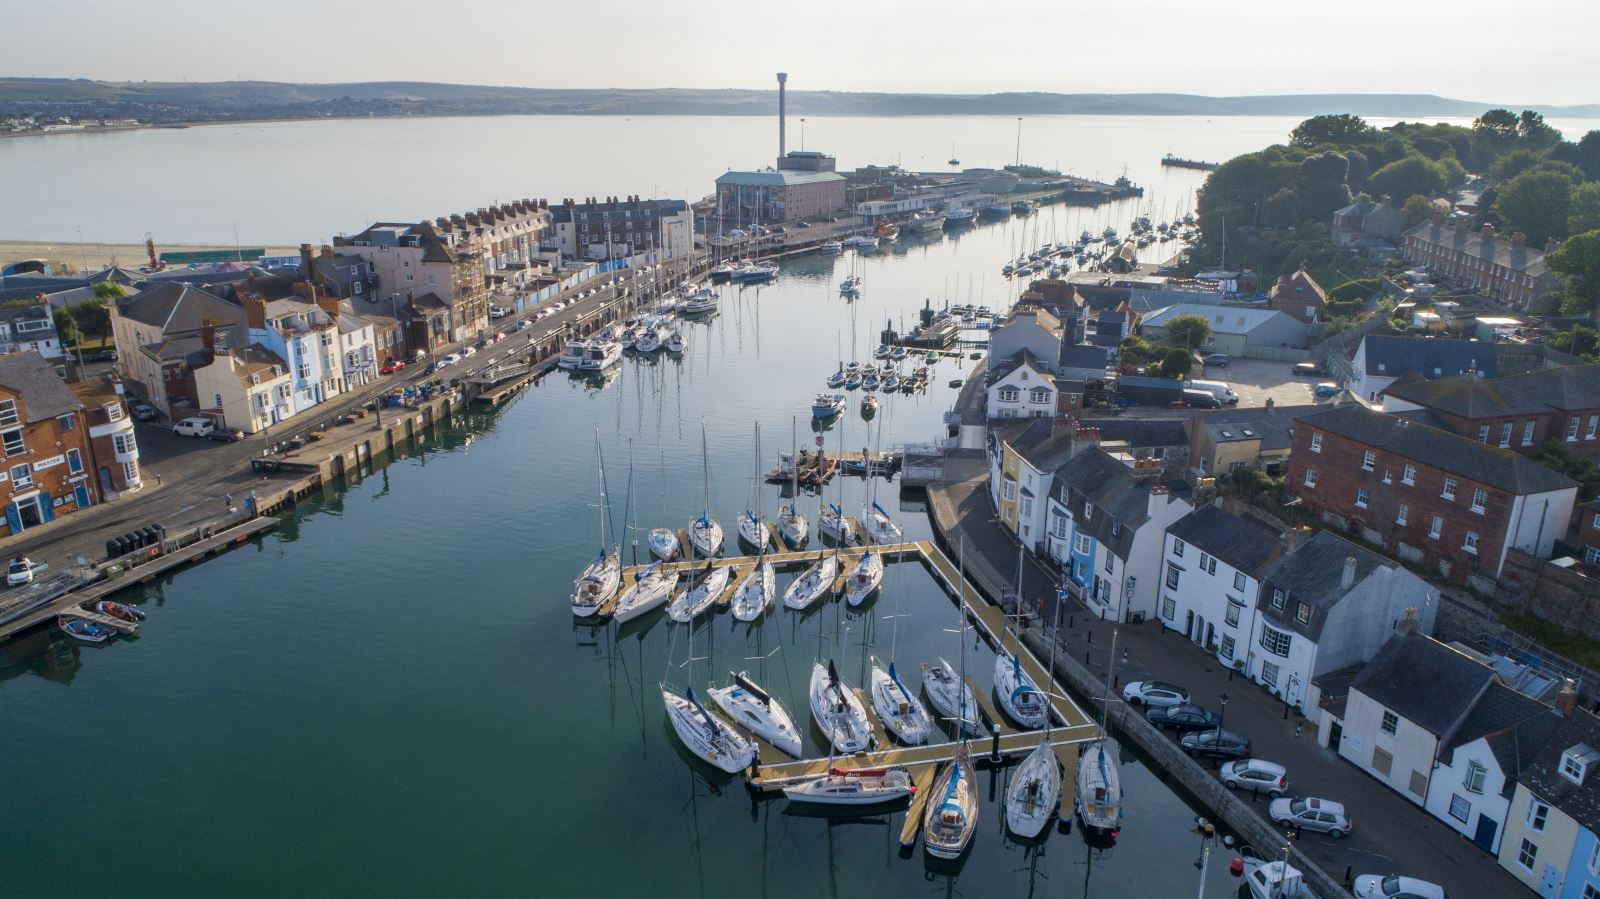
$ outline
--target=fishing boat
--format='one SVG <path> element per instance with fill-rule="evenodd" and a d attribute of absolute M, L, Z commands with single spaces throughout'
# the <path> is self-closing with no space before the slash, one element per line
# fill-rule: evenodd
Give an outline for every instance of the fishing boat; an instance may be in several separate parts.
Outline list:
<path fill-rule="evenodd" d="M 887 220 L 882 220 L 874 228 L 874 235 L 879 245 L 891 243 L 899 236 L 899 227 L 894 222 Z"/>
<path fill-rule="evenodd" d="M 812 408 L 813 416 L 819 420 L 833 417 L 840 414 L 848 408 L 847 398 L 842 394 L 834 393 L 819 393 L 814 400 Z"/>
<path fill-rule="evenodd" d="M 830 767 L 829 772 L 825 775 L 784 788 L 784 795 L 792 801 L 828 805 L 864 806 L 893 802 L 914 795 L 916 789 L 908 771 L 901 767 L 861 769 L 845 769 Z"/>
<path fill-rule="evenodd" d="M 875 544 L 891 544 L 903 542 L 904 532 L 877 503 L 872 503 L 868 509 L 863 510 L 862 520 L 868 539 Z"/>
<path fill-rule="evenodd" d="M 620 546 L 607 542 L 607 514 L 608 508 L 605 489 L 604 468 L 598 429 L 595 431 L 595 447 L 597 466 L 597 498 L 599 549 L 596 557 L 575 580 L 571 598 L 571 608 L 574 616 L 587 617 L 595 615 L 600 606 L 616 594 L 621 578 Z"/>
<path fill-rule="evenodd" d="M 791 474 L 791 502 L 780 510 L 777 522 L 778 535 L 788 550 L 799 550 L 809 541 L 809 522 L 798 510 L 797 502 L 799 494 L 799 465 L 795 464 L 795 460 L 798 456 L 797 421 L 792 419 L 792 439 L 795 444 L 795 451 L 788 461 L 788 468 Z"/>
<path fill-rule="evenodd" d="M 704 507 L 702 513 L 689 521 L 688 534 L 692 548 L 702 557 L 711 558 L 721 552 L 723 540 L 722 528 L 716 517 L 710 513 L 709 482 L 709 465 L 704 422 L 702 428 L 703 483 L 704 493 Z"/>
<path fill-rule="evenodd" d="M 1004 649 L 1002 640 L 1002 647 L 996 657 L 994 673 L 995 690 L 1002 712 L 1026 729 L 1036 729 L 1044 726 L 1047 714 L 1047 706 L 1044 695 L 1022 670 L 1018 658 L 1011 652 Z"/>
<path fill-rule="evenodd" d="M 906 228 L 909 233 L 922 234 L 943 230 L 946 220 L 945 216 L 929 211 L 921 211 L 914 214 L 906 224 Z"/>
<path fill-rule="evenodd" d="M 735 619 L 744 622 L 755 621 L 772 606 L 776 592 L 774 567 L 772 563 L 764 560 L 742 579 L 735 589 L 730 603 Z"/>
<path fill-rule="evenodd" d="M 677 624 L 690 622 L 708 610 L 725 590 L 731 575 L 731 569 L 727 566 L 714 566 L 709 562 L 699 573 L 700 577 L 698 585 L 695 581 L 695 574 L 691 572 L 690 585 L 677 593 L 667 610 L 668 617 Z"/>
<path fill-rule="evenodd" d="M 920 745 L 927 742 L 932 729 L 932 721 L 921 701 L 900 680 L 892 660 L 885 669 L 874 656 L 869 681 L 869 692 L 875 712 L 889 734 L 906 745 Z"/>
<path fill-rule="evenodd" d="M 110 640 L 117 633 L 114 629 L 97 623 L 78 618 L 61 615 L 58 619 L 58 628 L 70 637 L 81 642 L 93 644 L 101 644 Z"/>
<path fill-rule="evenodd" d="M 863 395 L 861 403 L 861 413 L 863 418 L 870 419 L 875 415 L 879 405 L 879 402 L 875 394 L 869 392 Z"/>
<path fill-rule="evenodd" d="M 147 617 L 145 612 L 137 607 L 108 600 L 101 600 L 95 604 L 94 610 L 100 613 L 126 621 L 134 622 L 143 620 Z"/>
<path fill-rule="evenodd" d="M 782 600 L 786 607 L 795 610 L 802 610 L 814 604 L 831 590 L 838 573 L 838 560 L 836 555 L 826 553 L 809 566 L 787 586 Z"/>
<path fill-rule="evenodd" d="M 587 354 L 588 350 L 588 342 L 580 339 L 568 340 L 562 354 L 558 359 L 558 368 L 565 370 L 577 370 L 580 364 Z"/>
<path fill-rule="evenodd" d="M 978 804 L 974 766 L 963 741 L 957 756 L 942 769 L 932 784 L 924 816 L 923 838 L 928 855 L 944 859 L 957 859 L 969 846 L 976 829 Z"/>
<path fill-rule="evenodd" d="M 731 684 L 723 688 L 709 687 L 708 693 L 722 710 L 738 724 L 779 750 L 794 758 L 799 758 L 802 753 L 802 740 L 787 709 L 767 692 L 758 686 L 747 672 L 729 673 Z"/>
<path fill-rule="evenodd" d="M 870 749 L 872 741 L 872 730 L 859 696 L 840 679 L 832 660 L 825 666 L 820 661 L 814 662 L 809 691 L 810 705 L 816 722 L 838 752 L 850 754 Z"/>
<path fill-rule="evenodd" d="M 884 570 L 882 559 L 880 554 L 868 550 L 845 580 L 846 599 L 850 606 L 859 606 L 878 591 L 881 586 Z"/>
<path fill-rule="evenodd" d="M 1311 899 L 1315 894 L 1305 886 L 1302 872 L 1288 864 L 1285 860 L 1268 861 L 1260 858 L 1244 857 L 1243 861 L 1244 879 L 1252 899 Z"/>
<path fill-rule="evenodd" d="M 621 594 L 615 609 L 614 620 L 620 624 L 645 614 L 665 604 L 678 584 L 680 576 L 676 571 L 659 567 L 660 562 L 654 562 L 642 572 L 634 574 L 634 583 Z"/>
<path fill-rule="evenodd" d="M 728 773 L 737 773 L 749 767 L 756 757 L 756 746 L 719 721 L 701 705 L 691 685 L 685 695 L 680 695 L 669 685 L 663 684 L 661 688 L 668 715 L 680 739 L 689 750 L 702 759 Z"/>
<path fill-rule="evenodd" d="M 957 204 L 952 204 L 946 209 L 944 227 L 949 229 L 972 224 L 976 218 L 976 210 Z"/>
<path fill-rule="evenodd" d="M 838 505 L 829 503 L 819 517 L 819 526 L 824 536 L 829 538 L 844 546 L 854 546 L 859 544 L 860 540 L 851 519 L 844 515 Z"/>
<path fill-rule="evenodd" d="M 923 688 L 935 710 L 942 716 L 954 722 L 968 735 L 979 733 L 978 706 L 976 698 L 970 686 L 962 682 L 953 666 L 945 659 L 941 658 L 938 664 L 923 666 Z"/>

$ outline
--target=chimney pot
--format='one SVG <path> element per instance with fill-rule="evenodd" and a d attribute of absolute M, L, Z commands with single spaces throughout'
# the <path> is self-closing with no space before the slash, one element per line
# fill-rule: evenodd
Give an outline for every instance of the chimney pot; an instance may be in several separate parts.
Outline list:
<path fill-rule="evenodd" d="M 1577 696 L 1572 678 L 1565 678 L 1563 685 L 1556 699 L 1555 708 L 1564 716 L 1570 716 L 1576 708 Z"/>
<path fill-rule="evenodd" d="M 1417 609 L 1414 607 L 1408 607 L 1401 618 L 1396 623 L 1395 628 L 1395 632 L 1400 635 L 1406 635 L 1417 632 L 1419 625 L 1417 617 Z"/>
<path fill-rule="evenodd" d="M 1354 585 L 1357 568 L 1357 561 L 1352 557 L 1347 557 L 1344 561 L 1343 569 L 1340 582 L 1342 591 L 1349 591 Z"/>

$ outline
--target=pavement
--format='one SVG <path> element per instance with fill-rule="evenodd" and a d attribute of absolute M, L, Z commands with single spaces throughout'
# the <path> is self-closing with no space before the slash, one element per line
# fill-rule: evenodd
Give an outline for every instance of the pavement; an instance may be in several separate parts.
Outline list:
<path fill-rule="evenodd" d="M 1114 692 L 1132 680 L 1157 679 L 1187 687 L 1196 703 L 1223 714 L 1225 729 L 1250 738 L 1254 755 L 1281 764 L 1288 770 L 1292 796 L 1317 796 L 1344 802 L 1355 828 L 1338 841 L 1324 834 L 1305 832 L 1298 845 L 1336 880 L 1372 873 L 1400 873 L 1442 884 L 1455 899 L 1498 899 L 1525 894 L 1525 888 L 1490 856 L 1398 793 L 1382 785 L 1317 742 L 1315 727 L 1255 684 L 1241 678 L 1179 632 L 1164 630 L 1156 621 L 1120 626 L 1094 618 L 1076 598 L 1069 597 L 1061 611 L 1061 646 L 1096 671 L 1112 670 Z M 1018 544 L 996 518 L 987 496 L 987 463 L 981 451 L 964 451 L 947 458 L 945 484 L 928 489 L 935 529 L 943 519 L 952 526 L 942 535 L 951 552 L 964 545 L 967 568 L 984 566 L 1011 582 L 1017 570 Z M 1027 605 L 1044 611 L 1032 624 L 1036 629 L 1053 620 L 1060 573 L 1027 554 L 1022 569 L 1022 596 Z M 1252 799 L 1240 794 L 1267 818 L 1268 797 Z M 1115 629 L 1115 660 L 1109 657 Z"/>

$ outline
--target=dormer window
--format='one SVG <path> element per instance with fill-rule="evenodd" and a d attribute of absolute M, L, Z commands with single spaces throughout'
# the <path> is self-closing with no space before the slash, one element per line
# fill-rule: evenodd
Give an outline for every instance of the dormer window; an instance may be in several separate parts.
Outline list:
<path fill-rule="evenodd" d="M 1586 744 L 1580 743 L 1565 750 L 1561 756 L 1559 769 L 1561 774 L 1575 784 L 1582 785 L 1588 769 L 1596 760 L 1600 760 L 1600 753 Z"/>

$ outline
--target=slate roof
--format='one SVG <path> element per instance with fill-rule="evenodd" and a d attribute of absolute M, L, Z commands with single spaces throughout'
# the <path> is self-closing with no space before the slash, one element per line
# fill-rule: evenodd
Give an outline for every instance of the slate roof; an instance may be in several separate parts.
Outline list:
<path fill-rule="evenodd" d="M 1103 442 L 1125 441 L 1132 447 L 1170 447 L 1187 446 L 1190 441 L 1182 419 L 1150 419 L 1110 418 L 1106 419 L 1084 419 L 1078 421 L 1079 427 L 1098 429 Z"/>
<path fill-rule="evenodd" d="M 1578 744 L 1600 749 L 1600 718 L 1580 707 L 1561 720 L 1541 749 L 1535 754 L 1532 762 L 1521 772 L 1519 779 L 1529 790 L 1573 818 L 1583 827 L 1593 831 L 1600 831 L 1600 769 L 1600 765 L 1591 762 L 1582 784 L 1575 784 L 1559 772 L 1560 759 L 1566 750 Z"/>
<path fill-rule="evenodd" d="M 635 203 L 612 203 L 574 204 L 570 207 L 565 204 L 551 205 L 548 210 L 553 222 L 563 223 L 571 221 L 574 213 L 601 214 L 615 212 L 649 210 L 655 215 L 664 217 L 680 214 L 687 208 L 687 203 L 680 199 L 667 199 L 645 200 L 641 199 Z"/>
<path fill-rule="evenodd" d="M 1057 426 L 1052 419 L 1037 418 L 1021 424 L 997 430 L 997 435 L 1036 471 L 1052 472 L 1071 457 L 1076 434 L 1075 426 Z"/>
<path fill-rule="evenodd" d="M 1342 583 L 1346 559 L 1355 559 L 1356 565 L 1352 589 L 1383 567 L 1394 569 L 1396 577 L 1414 577 L 1395 563 L 1328 530 L 1322 530 L 1290 553 L 1277 559 L 1262 579 L 1262 594 L 1271 598 L 1273 590 L 1282 589 L 1288 595 L 1283 609 L 1274 609 L 1270 600 L 1262 605 L 1261 612 L 1278 629 L 1302 634 L 1314 642 L 1320 639 L 1322 629 L 1329 614 L 1347 595 Z M 1310 606 L 1309 621 L 1301 622 L 1297 616 L 1300 602 Z"/>
<path fill-rule="evenodd" d="M 1561 716 L 1551 707 L 1496 681 L 1492 683 L 1449 741 L 1441 746 L 1438 757 L 1445 760 L 1459 747 L 1480 738 L 1485 739 L 1501 770 L 1507 777 L 1504 793 L 1509 793 L 1518 772 L 1531 762 L 1561 721 Z"/>
<path fill-rule="evenodd" d="M 1563 411 L 1573 411 L 1600 408 L 1600 364 L 1587 364 L 1556 367 L 1503 377 L 1495 381 L 1502 391 L 1507 391 Z"/>
<path fill-rule="evenodd" d="M 1459 651 L 1419 633 L 1391 636 L 1351 684 L 1352 688 L 1443 740 L 1448 740 L 1462 724 L 1494 677 L 1493 670 Z"/>
<path fill-rule="evenodd" d="M 1410 372 L 1417 372 L 1428 378 L 1442 377 L 1475 370 L 1491 378 L 1498 374 L 1497 354 L 1493 344 L 1471 340 L 1385 335 L 1368 335 L 1363 338 L 1366 373 L 1394 377 Z"/>
<path fill-rule="evenodd" d="M 1325 406 L 1301 405 L 1297 406 L 1252 407 L 1224 409 L 1200 412 L 1195 415 L 1216 443 L 1260 439 L 1262 450 L 1281 450 L 1290 448 L 1293 441 L 1293 429 L 1300 419 L 1326 408 Z"/>
<path fill-rule="evenodd" d="M 35 349 L 0 356 L 0 384 L 17 392 L 21 397 L 27 424 L 68 414 L 82 408 L 81 402 L 45 359 Z"/>
<path fill-rule="evenodd" d="M 715 180 L 717 184 L 756 186 L 782 186 L 839 181 L 845 181 L 844 177 L 836 172 L 786 171 L 729 171 Z"/>
<path fill-rule="evenodd" d="M 1302 425 L 1344 436 L 1360 444 L 1379 449 L 1518 495 L 1560 490 L 1577 487 L 1576 482 L 1517 453 L 1471 440 L 1443 430 L 1411 423 L 1396 417 L 1369 410 L 1357 403 L 1350 403 L 1305 416 L 1300 421 Z"/>
<path fill-rule="evenodd" d="M 1153 480 L 1136 478 L 1129 467 L 1099 448 L 1094 448 L 1073 457 L 1056 469 L 1053 496 L 1075 514 L 1075 526 L 1090 533 L 1100 544 L 1108 547 L 1120 558 L 1127 559 L 1137 529 L 1149 520 L 1149 502 L 1151 490 L 1159 485 Z M 1190 489 L 1184 481 L 1166 482 L 1170 501 L 1187 497 Z M 1086 500 L 1094 506 L 1090 522 L 1083 522 L 1081 503 Z M 1121 525 L 1118 537 L 1110 536 L 1114 525 Z"/>
<path fill-rule="evenodd" d="M 1181 315 L 1197 315 L 1209 321 L 1213 333 L 1224 334 L 1242 334 L 1247 335 L 1266 322 L 1278 316 L 1290 317 L 1278 310 L 1241 307 L 1225 307 L 1208 305 L 1179 303 L 1146 315 L 1142 323 L 1144 328 L 1164 328 L 1168 320 Z"/>
<path fill-rule="evenodd" d="M 165 334 L 199 330 L 207 317 L 217 326 L 243 322 L 245 317 L 243 309 L 210 292 L 183 282 L 171 281 L 150 286 L 118 302 L 117 310 L 119 315 L 158 328 Z"/>
<path fill-rule="evenodd" d="M 1040 364 L 1030 350 L 1023 348 L 992 369 L 989 378 L 991 384 L 1004 378 L 1026 364 L 1042 375 L 1049 376 L 1050 372 Z"/>
<path fill-rule="evenodd" d="M 1544 253 L 1537 249 L 1525 246 L 1515 247 L 1509 237 L 1493 236 L 1485 241 L 1480 232 L 1457 231 L 1453 222 L 1440 222 L 1425 220 L 1403 233 L 1405 238 L 1414 238 L 1428 245 L 1439 247 L 1471 257 L 1490 260 L 1494 264 L 1537 277 L 1547 272 Z"/>
<path fill-rule="evenodd" d="M 1271 564 L 1288 548 L 1288 544 L 1276 533 L 1255 521 L 1231 515 L 1215 505 L 1208 504 L 1180 519 L 1168 528 L 1168 532 L 1189 545 L 1212 555 L 1229 565 L 1259 580 Z"/>
<path fill-rule="evenodd" d="M 1515 390 L 1507 389 L 1507 379 L 1485 379 L 1470 372 L 1428 381 L 1415 381 L 1392 385 L 1384 391 L 1385 396 L 1393 397 L 1431 409 L 1468 419 L 1503 417 L 1549 412 L 1550 407 Z"/>
<path fill-rule="evenodd" d="M 50 304 L 37 302 L 0 303 L 0 319 L 12 325 L 13 338 L 17 340 L 32 340 L 55 336 L 54 316 Z M 21 321 L 43 321 L 49 323 L 48 331 L 18 332 L 16 324 Z"/>
<path fill-rule="evenodd" d="M 1079 368 L 1095 370 L 1103 370 L 1108 366 L 1110 354 L 1106 348 L 1101 346 L 1062 344 L 1058 358 L 1058 366 L 1062 368 Z"/>

